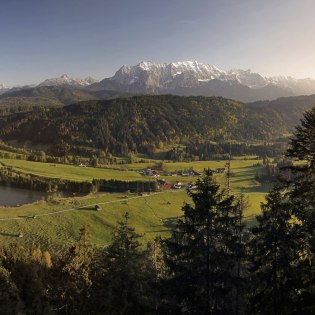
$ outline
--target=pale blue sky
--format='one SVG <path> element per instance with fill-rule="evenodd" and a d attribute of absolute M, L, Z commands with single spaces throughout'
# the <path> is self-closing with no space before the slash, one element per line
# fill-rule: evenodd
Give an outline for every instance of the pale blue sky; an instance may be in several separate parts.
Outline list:
<path fill-rule="evenodd" d="M 83 0 L 0 0 L 0 81 L 11 85 L 37 82 L 66 73 L 74 77 L 85 77 L 90 75 L 98 79 L 110 76 L 123 64 L 136 64 L 143 60 L 164 62 L 192 60 L 213 64 L 224 69 L 237 68 L 248 69 L 266 75 L 291 75 L 299 78 L 306 77 L 315 77 L 315 1 L 310 0 Z"/>

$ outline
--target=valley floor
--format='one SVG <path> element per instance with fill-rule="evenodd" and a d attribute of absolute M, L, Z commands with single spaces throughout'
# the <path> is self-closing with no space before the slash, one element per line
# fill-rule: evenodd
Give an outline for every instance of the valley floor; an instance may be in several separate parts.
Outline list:
<path fill-rule="evenodd" d="M 91 232 L 92 243 L 98 246 L 105 246 L 110 242 L 112 229 L 127 211 L 130 216 L 130 224 L 135 227 L 137 232 L 143 235 L 143 244 L 157 236 L 167 236 L 177 217 L 181 215 L 181 208 L 185 202 L 191 202 L 185 190 L 167 190 L 159 193 L 145 194 L 141 196 L 136 194 L 102 193 L 91 194 L 84 197 L 72 197 L 68 198 L 56 197 L 17 207 L 0 207 L 0 243 L 7 243 L 36 244 L 46 247 L 53 247 L 61 249 L 74 243 L 82 226 L 88 226 Z M 254 166 L 261 161 L 252 159 L 246 160 L 231 160 L 231 174 L 230 183 L 233 193 L 238 194 L 242 193 L 248 198 L 249 206 L 244 215 L 248 222 L 253 223 L 254 215 L 260 213 L 260 203 L 264 201 L 265 196 L 269 189 L 269 185 L 262 186 L 254 178 L 256 173 L 261 170 L 261 166 Z M 64 165 L 51 166 L 47 163 L 42 163 L 14 160 L 1 159 L 2 163 L 22 170 L 44 176 L 53 169 L 56 176 L 64 176 L 71 179 L 78 178 L 91 181 L 98 174 L 100 178 L 108 173 L 110 177 L 116 176 L 127 179 L 143 178 L 135 168 L 144 166 L 140 164 L 123 166 L 125 170 L 112 170 L 89 168 L 82 168 L 74 166 Z M 175 163 L 165 163 L 164 167 L 168 172 L 177 171 L 183 171 L 190 168 L 200 172 L 205 168 L 214 169 L 225 166 L 226 161 L 209 161 L 207 162 Z M 185 177 L 179 176 L 162 176 L 168 182 L 180 181 L 184 184 L 195 181 L 196 177 Z M 222 188 L 226 188 L 227 183 L 226 174 L 214 175 Z M 96 203 L 102 207 L 102 211 L 94 211 Z"/>

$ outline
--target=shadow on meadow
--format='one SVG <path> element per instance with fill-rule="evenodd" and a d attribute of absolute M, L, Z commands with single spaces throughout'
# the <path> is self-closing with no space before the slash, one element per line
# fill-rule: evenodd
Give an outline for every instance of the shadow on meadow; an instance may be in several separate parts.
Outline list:
<path fill-rule="evenodd" d="M 19 237 L 20 235 L 21 234 L 17 234 L 2 232 L 0 232 L 0 236 L 11 237 Z"/>

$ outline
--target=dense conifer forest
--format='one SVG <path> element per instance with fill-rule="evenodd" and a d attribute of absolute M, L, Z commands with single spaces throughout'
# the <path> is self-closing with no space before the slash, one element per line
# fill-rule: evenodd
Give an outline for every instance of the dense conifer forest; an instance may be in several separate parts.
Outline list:
<path fill-rule="evenodd" d="M 16 112 L 23 112 L 33 110 L 37 110 L 41 108 L 52 108 L 61 107 L 82 101 L 95 100 L 101 99 L 101 100 L 114 98 L 129 94 L 112 91 L 101 91 L 91 92 L 81 89 L 53 86 L 41 86 L 41 87 L 17 89 L 16 91 L 10 91 L 1 95 L 0 96 L 0 115 L 7 115 Z"/>

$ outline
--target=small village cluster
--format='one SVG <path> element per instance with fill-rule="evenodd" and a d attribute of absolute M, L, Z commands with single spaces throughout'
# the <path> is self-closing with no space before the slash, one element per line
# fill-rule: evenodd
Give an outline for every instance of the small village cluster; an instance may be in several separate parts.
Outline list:
<path fill-rule="evenodd" d="M 188 177 L 198 177 L 202 175 L 203 174 L 192 169 L 184 171 L 178 171 L 168 172 L 162 171 L 154 167 L 150 167 L 140 171 L 140 175 L 150 177 L 157 179 L 158 184 L 163 190 L 170 189 L 194 189 L 198 188 L 191 182 L 187 184 L 183 185 L 181 182 L 177 180 L 176 183 L 168 183 L 165 179 L 161 179 L 161 175 L 166 176 L 179 177 L 177 176 Z M 225 168 L 218 168 L 214 170 L 209 171 L 213 174 L 225 173 Z"/>

